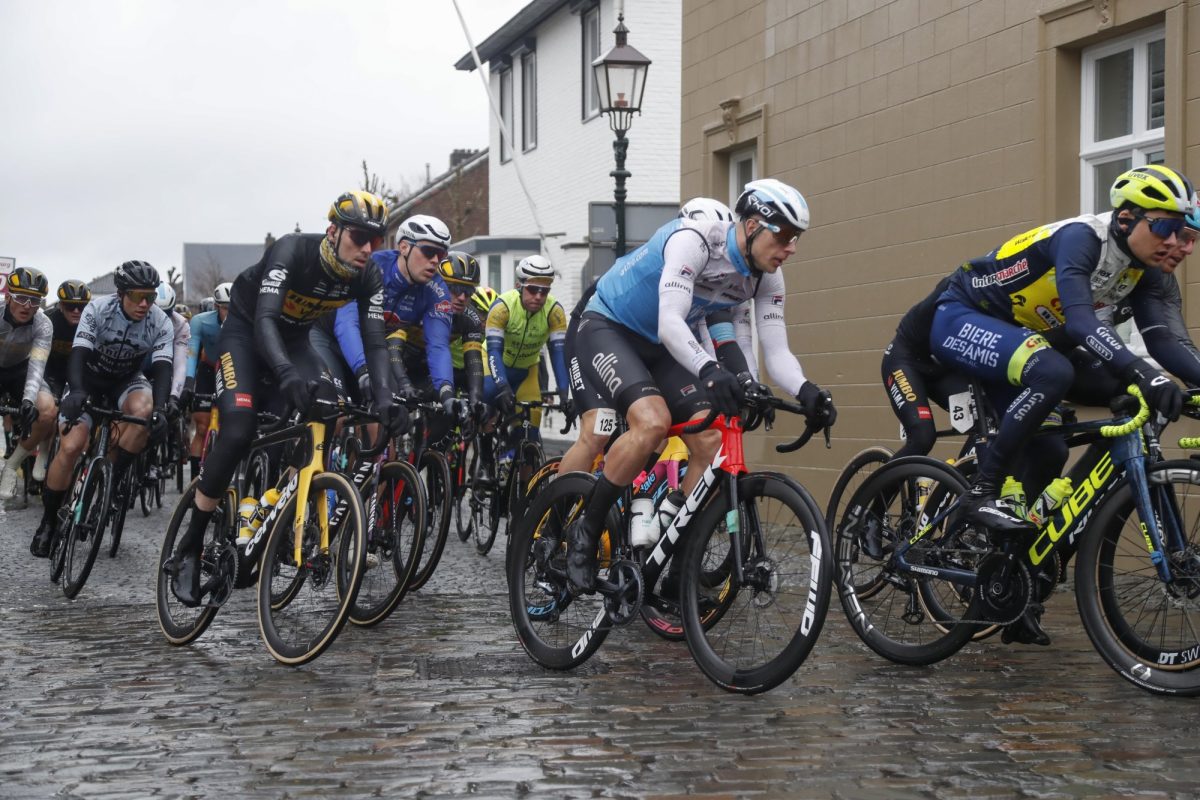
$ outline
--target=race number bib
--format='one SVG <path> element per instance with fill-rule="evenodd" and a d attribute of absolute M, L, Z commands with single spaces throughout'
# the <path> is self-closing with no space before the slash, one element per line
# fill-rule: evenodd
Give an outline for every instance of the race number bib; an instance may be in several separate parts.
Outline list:
<path fill-rule="evenodd" d="M 976 413 L 972 394 L 969 390 L 950 396 L 948 399 L 952 428 L 959 433 L 965 433 L 971 430 L 975 425 Z"/>
<path fill-rule="evenodd" d="M 607 408 L 597 410 L 593 432 L 597 435 L 602 435 L 607 436 L 615 433 L 617 425 L 617 415 L 615 409 Z"/>

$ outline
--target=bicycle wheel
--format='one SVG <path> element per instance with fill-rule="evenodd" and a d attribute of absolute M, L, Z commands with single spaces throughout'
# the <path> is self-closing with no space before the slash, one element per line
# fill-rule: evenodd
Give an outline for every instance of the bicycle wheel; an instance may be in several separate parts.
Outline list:
<path fill-rule="evenodd" d="M 521 502 L 523 515 L 524 510 L 528 509 L 533 499 L 550 484 L 557 475 L 558 469 L 561 462 L 561 457 L 555 457 L 544 461 L 538 469 L 534 471 L 525 486 L 524 496 Z M 508 568 L 508 561 L 511 557 L 512 549 L 511 536 L 506 536 L 505 558 L 506 562 L 506 573 Z M 508 522 L 508 530 L 511 530 L 515 522 L 510 515 Z M 542 451 L 539 446 L 538 453 Z"/>
<path fill-rule="evenodd" d="M 424 487 L 417 472 L 408 462 L 389 462 L 381 468 L 378 486 L 371 484 L 364 487 L 368 521 L 366 566 L 356 600 L 350 611 L 350 622 L 365 627 L 377 625 L 389 616 L 403 599 L 423 541 L 426 516 Z"/>
<path fill-rule="evenodd" d="M 171 588 L 175 546 L 181 530 L 186 530 L 198 481 L 192 481 L 178 502 L 168 526 L 160 553 L 156 590 L 156 606 L 160 628 L 169 643 L 178 646 L 190 643 L 203 634 L 214 619 L 220 604 L 212 602 L 194 608 L 183 605 L 175 596 Z M 204 537 L 201 561 L 201 585 L 210 598 L 224 601 L 234 589 L 237 566 L 237 554 L 229 538 L 235 522 L 234 508 L 228 493 L 214 513 Z"/>
<path fill-rule="evenodd" d="M 361 498 L 350 482 L 338 473 L 325 472 L 314 475 L 310 483 L 306 507 L 299 510 L 296 495 L 292 496 L 273 522 L 263 554 L 258 586 L 258 614 L 261 633 L 269 651 L 279 662 L 290 665 L 304 664 L 320 655 L 333 641 L 347 620 L 361 581 L 366 552 L 366 532 Z M 322 527 L 327 525 L 330 513 L 343 501 L 346 509 L 337 526 L 328 528 L 328 549 L 322 549 L 320 540 Z M 299 513 L 301 521 L 301 564 L 295 561 L 294 522 Z M 349 576 L 344 586 L 338 576 Z M 282 596 L 287 602 L 275 603 Z"/>
<path fill-rule="evenodd" d="M 1191 460 L 1164 461 L 1147 467 L 1151 502 L 1165 542 L 1172 540 L 1168 532 L 1173 529 L 1180 545 L 1165 553 L 1172 576 L 1172 582 L 1163 582 L 1150 558 L 1140 518 L 1129 483 L 1124 481 L 1104 500 L 1082 534 L 1075 567 L 1075 595 L 1083 624 L 1096 650 L 1121 677 L 1154 694 L 1200 695 L 1200 588 L 1200 465 Z"/>
<path fill-rule="evenodd" d="M 891 557 L 882 562 L 861 557 L 860 542 L 866 525 L 877 525 L 885 542 L 908 541 L 938 511 L 949 508 L 968 487 L 965 481 L 955 469 L 937 460 L 918 455 L 891 461 L 868 479 L 849 500 L 835 536 L 835 577 L 843 609 L 855 633 L 876 653 L 897 663 L 922 666 L 945 659 L 962 648 L 981 626 L 957 621 L 976 617 L 974 591 L 955 583 L 896 568 Z M 979 554 L 980 541 L 942 517 L 936 526 L 905 554 L 909 563 L 916 566 L 969 568 Z M 944 617 L 926 612 L 935 607 Z"/>
<path fill-rule="evenodd" d="M 828 533 L 818 513 L 805 500 L 798 485 L 771 474 L 749 474 L 738 478 L 736 527 L 730 528 L 729 500 L 709 502 L 690 524 L 682 569 L 681 614 L 689 650 L 705 675 L 723 689 L 744 694 L 755 694 L 769 690 L 791 677 L 810 653 L 820 633 L 828 607 L 832 581 L 832 559 Z M 735 538 L 740 545 L 741 577 L 737 576 Z M 713 607 L 722 609 L 714 619 Z"/>
<path fill-rule="evenodd" d="M 482 453 L 477 452 L 471 466 L 472 475 L 470 495 L 470 506 L 471 518 L 470 527 L 477 553 L 484 555 L 490 552 L 495 540 L 497 531 L 497 520 L 500 514 L 502 492 L 501 477 L 507 478 L 498 474 L 498 466 L 494 459 L 486 462 Z"/>
<path fill-rule="evenodd" d="M 70 599 L 76 597 L 88 578 L 99 551 L 107 516 L 111 477 L 111 466 L 105 458 L 94 458 L 88 466 L 77 502 L 68 512 L 68 522 L 62 533 L 65 539 L 64 569 L 62 575 L 62 587 L 65 596 Z"/>
<path fill-rule="evenodd" d="M 110 558 L 115 558 L 120 542 L 127 513 L 133 501 L 133 484 L 136 479 L 133 472 L 136 463 L 125 470 L 125 473 L 120 483 L 112 486 L 110 510 L 107 516 L 110 533 L 110 542 L 108 554 Z"/>
<path fill-rule="evenodd" d="M 463 446 L 458 455 L 454 471 L 462 475 L 455 475 L 455 496 L 454 511 L 456 532 L 460 541 L 465 542 L 473 538 L 471 503 L 473 495 L 473 477 L 477 459 L 477 446 L 474 440 L 463 442 Z"/>
<path fill-rule="evenodd" d="M 153 498 L 151 486 L 158 481 L 151 482 L 146 478 L 149 468 L 155 460 L 150 457 L 151 448 L 145 448 L 131 467 L 137 477 L 137 494 L 143 517 L 148 517 L 153 506 Z"/>
<path fill-rule="evenodd" d="M 882 446 L 874 446 L 862 450 L 849 461 L 836 480 L 825 514 L 827 529 L 831 531 L 835 530 L 845 510 L 845 503 L 865 480 L 894 455 L 892 451 Z"/>
<path fill-rule="evenodd" d="M 426 512 L 427 526 L 418 565 L 406 590 L 413 591 L 421 588 L 428 582 L 441 558 L 448 534 L 453 499 L 450 484 L 449 466 L 444 455 L 433 451 L 425 451 L 421 457 L 419 471 L 423 477 L 426 489 L 427 508 Z"/>
<path fill-rule="evenodd" d="M 586 661 L 601 645 L 611 629 L 602 596 L 598 593 L 574 595 L 569 591 L 566 575 L 566 548 L 563 536 L 566 526 L 580 516 L 596 481 L 593 476 L 580 472 L 561 476 L 535 498 L 527 514 L 515 524 L 511 540 L 512 556 L 507 563 L 508 591 L 511 616 L 520 643 L 533 660 L 544 667 L 557 670 L 571 669 Z"/>

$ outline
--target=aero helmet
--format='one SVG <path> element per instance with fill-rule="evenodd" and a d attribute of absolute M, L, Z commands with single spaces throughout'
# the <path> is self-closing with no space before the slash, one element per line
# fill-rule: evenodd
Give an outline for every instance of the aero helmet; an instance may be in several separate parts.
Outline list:
<path fill-rule="evenodd" d="M 381 237 L 385 234 L 388 211 L 384 201 L 374 194 L 361 190 L 352 190 L 341 194 L 330 207 L 327 219 L 340 226 L 361 229 Z"/>
<path fill-rule="evenodd" d="M 123 262 L 114 272 L 114 282 L 118 292 L 123 292 L 131 290 L 156 290 L 160 282 L 160 278 L 156 269 L 148 262 L 137 260 Z"/>
<path fill-rule="evenodd" d="M 448 247 L 451 240 L 451 234 L 446 224 L 436 217 L 425 215 L 414 215 L 403 220 L 397 228 L 397 239 L 416 243 L 427 242 L 443 247 Z"/>
<path fill-rule="evenodd" d="M 1190 181 L 1180 173 L 1161 165 L 1147 165 L 1140 168 L 1129 170 L 1116 177 L 1110 192 L 1110 201 L 1114 209 L 1133 206 L 1148 210 L 1157 209 L 1186 214 L 1194 208 L 1193 198 L 1194 190 Z"/>
<path fill-rule="evenodd" d="M 728 206 L 715 199 L 704 197 L 697 197 L 686 202 L 681 208 L 678 217 L 701 221 L 733 221 L 733 215 Z"/>
<path fill-rule="evenodd" d="M 73 303 L 86 303 L 91 301 L 91 290 L 84 282 L 76 280 L 68 280 L 61 283 L 57 290 L 57 297 L 60 302 Z"/>
<path fill-rule="evenodd" d="M 176 295 L 175 291 L 170 285 L 165 282 L 161 282 L 157 288 L 155 303 L 162 310 L 169 313 L 173 308 L 176 302 Z"/>
<path fill-rule="evenodd" d="M 519 284 L 532 279 L 542 279 L 553 281 L 556 274 L 548 258 L 541 255 L 531 255 L 521 260 L 516 269 L 516 277 Z"/>
<path fill-rule="evenodd" d="M 46 297 L 48 290 L 48 282 L 42 272 L 36 269 L 24 267 L 17 267 L 6 277 L 6 286 L 8 294 L 17 294 L 42 298 Z"/>
<path fill-rule="evenodd" d="M 449 251 L 439 266 L 439 272 L 445 283 L 472 286 L 478 286 L 480 279 L 480 267 L 474 256 L 461 251 Z"/>
<path fill-rule="evenodd" d="M 736 202 L 735 209 L 739 217 L 758 216 L 775 225 L 787 225 L 799 231 L 806 231 L 810 223 L 809 210 L 803 195 L 795 189 L 775 179 L 768 178 L 748 182 Z"/>

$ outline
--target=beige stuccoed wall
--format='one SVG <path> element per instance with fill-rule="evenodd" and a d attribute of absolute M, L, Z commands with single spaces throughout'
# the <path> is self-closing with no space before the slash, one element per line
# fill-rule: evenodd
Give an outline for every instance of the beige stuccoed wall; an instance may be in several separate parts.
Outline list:
<path fill-rule="evenodd" d="M 1185 79 L 1200 70 L 1200 22 L 1187 27 L 1200 0 L 974 0 L 683 0 L 681 195 L 728 197 L 727 150 L 754 144 L 760 173 L 797 185 L 810 202 L 813 226 L 801 239 L 797 257 L 786 265 L 790 342 L 811 379 L 833 390 L 840 414 L 831 450 L 815 445 L 783 458 L 769 446 L 800 430 L 796 422 L 780 425 L 772 435 L 754 434 L 747 441 L 747 462 L 794 471 L 823 505 L 838 471 L 858 450 L 877 443 L 898 447 L 898 424 L 886 403 L 879 375 L 880 357 L 901 315 L 958 264 L 1039 223 L 1079 213 L 1079 48 L 1165 20 L 1167 29 L 1167 161 L 1200 176 L 1200 142 L 1186 132 L 1200 130 L 1200 82 Z M 1200 327 L 1196 285 L 1185 281 L 1188 323 Z M 938 455 L 949 456 L 956 448 L 939 446 Z M 946 414 L 934 410 L 941 427 Z"/>

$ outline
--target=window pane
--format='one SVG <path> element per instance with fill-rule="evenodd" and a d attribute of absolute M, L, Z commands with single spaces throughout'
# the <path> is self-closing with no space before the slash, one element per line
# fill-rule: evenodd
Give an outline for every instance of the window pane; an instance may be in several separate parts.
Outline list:
<path fill-rule="evenodd" d="M 512 71 L 509 69 L 500 74 L 500 107 L 503 128 L 509 135 L 507 141 L 502 133 L 500 148 L 502 162 L 508 161 L 511 157 L 509 147 L 513 126 Z"/>
<path fill-rule="evenodd" d="M 523 132 L 522 141 L 524 151 L 534 148 L 537 143 L 537 120 L 536 105 L 537 101 L 536 84 L 536 53 L 527 53 L 522 58 L 522 90 Z"/>
<path fill-rule="evenodd" d="M 490 287 L 495 288 L 500 286 L 501 272 L 501 255 L 489 255 L 487 260 L 488 262 L 488 269 L 489 281 L 487 285 Z"/>
<path fill-rule="evenodd" d="M 1095 91 L 1096 102 L 1095 125 L 1096 142 L 1132 134 L 1133 50 L 1127 50 L 1096 60 Z"/>
<path fill-rule="evenodd" d="M 600 38 L 599 9 L 595 8 L 585 14 L 582 19 L 583 32 L 582 65 L 582 81 L 584 97 L 584 117 L 591 116 L 599 112 L 598 92 L 592 63 L 600 54 Z"/>
<path fill-rule="evenodd" d="M 1148 94 L 1149 102 L 1147 129 L 1156 129 L 1165 127 L 1164 115 L 1165 95 L 1165 40 L 1156 40 L 1148 44 L 1149 80 Z"/>
<path fill-rule="evenodd" d="M 1132 168 L 1131 159 L 1127 158 L 1096 165 L 1094 169 L 1094 192 L 1093 209 L 1094 213 L 1100 213 L 1111 208 L 1109 193 L 1112 186 L 1118 175 Z"/>
<path fill-rule="evenodd" d="M 1158 150 L 1147 153 L 1145 163 L 1150 164 L 1165 164 L 1165 151 L 1161 150 Z"/>

